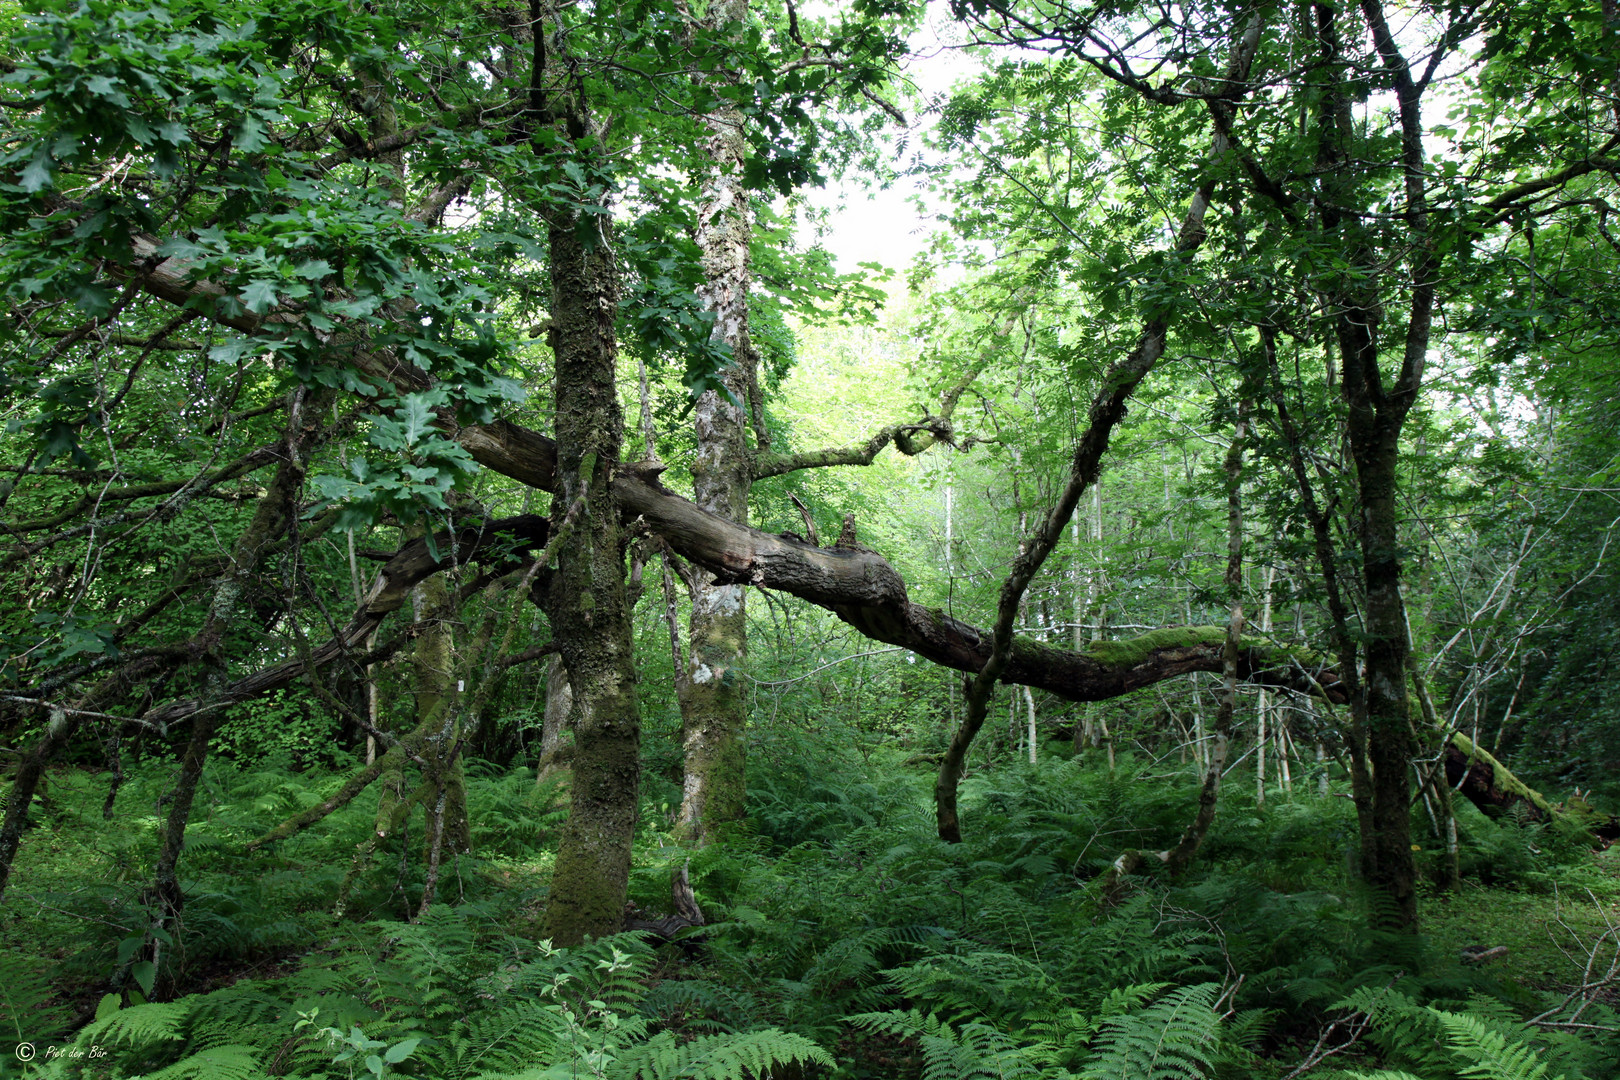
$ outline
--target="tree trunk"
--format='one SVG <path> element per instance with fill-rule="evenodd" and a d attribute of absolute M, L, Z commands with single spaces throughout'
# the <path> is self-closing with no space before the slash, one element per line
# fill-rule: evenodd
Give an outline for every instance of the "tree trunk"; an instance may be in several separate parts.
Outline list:
<path fill-rule="evenodd" d="M 560 946 L 616 932 L 622 924 L 639 796 L 639 714 L 630 619 L 625 587 L 620 510 L 612 482 L 623 440 L 623 420 L 615 385 L 618 282 L 608 217 L 581 209 L 554 212 L 549 245 L 554 296 L 550 337 L 556 365 L 557 479 L 563 504 L 583 506 L 570 543 L 562 546 L 544 605 L 575 697 L 576 729 L 570 811 L 554 870 L 546 919 L 547 933 Z M 589 245 L 579 235 L 588 230 Z"/>
<path fill-rule="evenodd" d="M 573 696 L 564 662 L 560 654 L 553 657 L 547 669 L 545 702 L 536 782 L 541 783 L 567 773 L 568 749 L 564 745 L 564 735 L 573 731 Z"/>
<path fill-rule="evenodd" d="M 429 844 L 435 836 L 455 854 L 471 851 L 471 833 L 467 810 L 465 779 L 459 748 L 462 736 L 461 714 L 453 699 L 460 688 L 454 685 L 454 623 L 456 613 L 442 573 L 426 578 L 411 591 L 414 621 L 419 628 L 412 664 L 412 688 L 418 725 L 436 713 L 442 716 L 440 730 L 430 735 L 424 749 L 428 775 L 424 777 L 443 797 L 430 800 L 427 807 Z M 443 822 L 435 822 L 436 807 L 443 806 Z"/>
<path fill-rule="evenodd" d="M 733 361 L 721 377 L 729 395 L 710 390 L 693 407 L 697 445 L 693 467 L 695 503 L 703 509 L 746 525 L 748 517 L 751 467 L 742 402 L 749 401 L 755 360 L 748 330 L 751 218 L 743 177 L 746 119 L 737 103 L 724 93 L 704 119 L 709 167 L 704 176 L 695 238 L 701 254 L 703 279 L 697 290 L 703 309 L 714 316 L 713 340 L 728 347 Z M 678 828 L 690 842 L 701 843 L 722 826 L 745 816 L 745 701 L 740 670 L 747 653 L 746 585 L 713 581 L 697 573 L 688 578 L 691 607 L 687 677 L 679 698 L 683 722 L 684 774 Z M 748 0 L 718 0 L 709 7 L 703 22 L 712 33 L 747 20 Z M 706 81 L 725 85 L 736 81 L 730 73 L 717 73 Z"/>
<path fill-rule="evenodd" d="M 1264 807 L 1266 782 L 1266 745 L 1268 734 L 1269 694 L 1262 689 L 1258 697 L 1256 709 L 1256 807 Z M 1275 571 L 1275 566 L 1266 566 L 1259 630 L 1262 635 L 1269 636 L 1272 629 L 1272 588 Z M 1287 788 L 1287 769 L 1285 737 L 1279 730 L 1275 735 L 1278 751 L 1278 763 L 1283 786 Z"/>
<path fill-rule="evenodd" d="M 1596 812 L 1581 798 L 1572 799 L 1566 804 L 1555 804 L 1527 785 L 1490 753 L 1472 742 L 1466 735 L 1459 732 L 1452 735 L 1443 751 L 1446 781 L 1489 818 L 1500 818 L 1518 806 L 1530 822 L 1556 822 L 1584 831 L 1605 842 L 1620 839 L 1620 816 Z"/>

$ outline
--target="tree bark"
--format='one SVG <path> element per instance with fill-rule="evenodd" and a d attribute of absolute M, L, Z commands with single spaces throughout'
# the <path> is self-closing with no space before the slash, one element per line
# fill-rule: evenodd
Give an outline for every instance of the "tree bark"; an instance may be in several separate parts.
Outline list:
<path fill-rule="evenodd" d="M 1565 805 L 1555 804 L 1527 785 L 1490 753 L 1472 742 L 1466 735 L 1459 732 L 1451 735 L 1443 751 L 1446 781 L 1488 817 L 1496 819 L 1519 807 L 1530 822 L 1557 822 L 1588 833 L 1605 843 L 1620 839 L 1620 816 L 1595 812 L 1584 800 L 1577 797 Z"/>
<path fill-rule="evenodd" d="M 547 669 L 546 691 L 537 775 L 537 783 L 543 783 L 566 772 L 569 749 L 564 746 L 564 735 L 573 731 L 573 696 L 564 662 L 559 654 L 553 658 Z"/>
<path fill-rule="evenodd" d="M 428 834 L 430 846 L 447 846 L 452 853 L 463 854 L 472 851 L 464 772 L 459 751 L 462 734 L 462 716 L 453 702 L 461 688 L 453 684 L 456 609 L 442 574 L 434 574 L 415 586 L 410 593 L 414 619 L 418 629 L 412 661 L 412 690 L 418 727 L 435 714 L 441 716 L 440 730 L 430 735 L 424 745 L 425 781 L 432 783 L 438 794 L 428 805 Z"/>
<path fill-rule="evenodd" d="M 1404 421 L 1419 392 L 1427 354 L 1437 267 L 1428 230 L 1420 89 L 1386 25 L 1379 0 L 1363 0 L 1360 5 L 1388 77 L 1394 85 L 1402 134 L 1401 153 L 1405 185 L 1404 217 L 1413 245 L 1410 291 L 1400 371 L 1387 389 L 1380 369 L 1382 309 L 1368 277 L 1350 276 L 1336 289 L 1334 325 L 1342 367 L 1341 394 L 1347 408 L 1346 433 L 1354 463 L 1359 516 L 1356 526 L 1361 562 L 1368 761 L 1372 786 L 1370 882 L 1385 900 L 1374 921 L 1402 931 L 1417 929 L 1416 870 L 1411 848 L 1411 763 L 1417 752 L 1407 692 L 1407 623 L 1400 585 L 1398 485 L 1399 440 Z M 1328 151 L 1341 174 L 1329 182 L 1329 190 L 1347 190 L 1360 145 L 1347 99 L 1340 89 L 1330 118 Z M 1349 263 L 1370 271 L 1375 263 L 1353 223 L 1344 221 L 1338 208 L 1324 209 L 1324 225 L 1343 236 Z M 1325 42 L 1336 48 L 1332 11 L 1318 6 Z"/>
<path fill-rule="evenodd" d="M 566 666 L 575 701 L 576 729 L 570 809 L 554 871 L 546 917 L 547 934 L 560 946 L 616 932 L 622 924 L 638 805 L 640 722 L 630 618 L 624 576 L 622 512 L 614 482 L 625 431 L 616 388 L 618 281 L 609 216 L 578 207 L 553 210 L 548 226 L 553 293 L 550 341 L 555 358 L 557 488 L 566 504 L 582 506 L 571 543 L 564 546 L 543 603 Z M 571 150 L 589 161 L 593 151 L 583 137 Z M 589 132 L 588 118 L 574 114 L 568 126 Z M 572 108 L 582 107 L 583 98 L 575 95 Z"/>
<path fill-rule="evenodd" d="M 746 119 L 735 99 L 722 91 L 704 119 L 708 167 L 703 177 L 695 238 L 701 254 L 703 280 L 696 290 L 703 310 L 714 315 L 713 340 L 728 347 L 733 363 L 721 374 L 727 395 L 709 389 L 694 405 L 696 448 L 693 466 L 695 503 L 702 509 L 746 525 L 752 476 L 743 405 L 756 376 L 748 323 L 750 272 L 751 215 L 743 179 Z M 684 773 L 678 829 L 690 842 L 701 843 L 716 829 L 745 816 L 745 701 L 740 671 L 747 655 L 746 585 L 692 574 L 688 579 L 691 607 L 687 677 L 678 695 L 683 721 Z M 718 35 L 729 25 L 741 26 L 748 16 L 748 0 L 715 0 L 704 15 L 705 30 Z M 706 82 L 724 87 L 736 78 L 723 70 L 705 77 Z"/>

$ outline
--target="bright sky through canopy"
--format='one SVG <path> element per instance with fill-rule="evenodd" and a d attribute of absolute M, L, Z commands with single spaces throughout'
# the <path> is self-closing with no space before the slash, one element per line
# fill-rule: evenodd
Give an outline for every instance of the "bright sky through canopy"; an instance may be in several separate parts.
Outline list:
<path fill-rule="evenodd" d="M 830 183 L 826 188 L 807 192 L 809 205 L 829 211 L 828 231 L 821 242 L 835 256 L 840 272 L 854 272 L 860 262 L 876 262 L 897 271 L 904 271 L 918 253 L 925 249 L 936 222 L 931 214 L 920 213 L 913 200 L 918 190 L 918 180 L 903 175 L 886 188 L 878 187 L 873 176 L 853 174 Z M 910 38 L 912 54 L 904 67 L 904 77 L 917 89 L 921 99 L 899 102 L 908 119 L 905 154 L 909 158 L 922 148 L 922 140 L 937 119 L 931 102 L 980 67 L 978 61 L 950 44 L 961 40 L 961 26 L 951 18 L 947 4 L 931 2 L 923 24 Z M 893 166 L 900 170 L 907 162 L 895 159 Z M 888 141 L 892 150 L 895 141 L 891 134 Z"/>

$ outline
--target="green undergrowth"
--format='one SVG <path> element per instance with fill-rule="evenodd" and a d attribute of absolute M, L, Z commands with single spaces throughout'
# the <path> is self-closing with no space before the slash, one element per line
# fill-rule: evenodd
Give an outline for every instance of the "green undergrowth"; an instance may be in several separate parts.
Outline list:
<path fill-rule="evenodd" d="M 129 778 L 111 822 L 101 817 L 105 778 L 70 771 L 55 775 L 25 845 L 0 926 L 0 1043 L 6 1075 L 81 1077 L 797 1077 L 1283 1078 L 1316 1050 L 1346 1044 L 1300 1077 L 1599 1078 L 1620 1074 L 1612 999 L 1565 998 L 1586 969 L 1614 958 L 1616 866 L 1524 823 L 1461 815 L 1467 883 L 1458 895 L 1425 898 L 1426 934 L 1416 938 L 1369 934 L 1367 903 L 1355 880 L 1355 819 L 1348 798 L 1272 791 L 1263 810 L 1235 778 L 1193 873 L 1176 882 L 1150 871 L 1117 883 L 1108 871 L 1121 850 L 1166 848 L 1189 819 L 1197 784 L 1189 771 L 1122 758 L 1114 771 L 1065 759 L 975 772 L 963 786 L 964 844 L 944 845 L 934 833 L 927 775 L 881 744 L 851 750 L 837 735 L 762 738 L 752 750 L 749 827 L 699 852 L 674 846 L 658 789 L 646 799 L 631 898 L 646 911 L 667 911 L 670 869 L 686 861 L 711 925 L 696 939 L 669 945 L 627 935 L 572 950 L 550 950 L 536 933 L 561 808 L 527 771 L 468 770 L 477 856 L 448 864 L 427 917 L 410 923 L 421 892 L 421 836 L 396 837 L 362 870 L 341 918 L 334 899 L 375 811 L 367 795 L 306 833 L 249 856 L 242 845 L 335 790 L 343 774 L 222 766 L 209 770 L 185 856 L 186 922 L 150 988 L 110 987 L 128 941 L 139 936 L 168 769 L 148 768 Z M 1475 967 L 1461 962 L 1463 945 L 1508 945 L 1508 956 Z M 12 1051 L 21 1040 L 68 1050 L 21 1066 Z"/>

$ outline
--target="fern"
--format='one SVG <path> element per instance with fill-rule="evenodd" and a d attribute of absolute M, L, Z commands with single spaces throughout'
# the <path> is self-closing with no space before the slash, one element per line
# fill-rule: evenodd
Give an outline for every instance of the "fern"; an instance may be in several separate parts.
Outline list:
<path fill-rule="evenodd" d="M 976 950 L 964 953 L 934 956 L 885 973 L 901 997 L 922 1003 L 931 1011 L 955 1021 L 970 1017 L 984 1018 L 994 1015 L 986 1010 L 996 1008 L 1000 1016 L 1018 1016 L 1061 995 L 1061 990 L 1054 979 L 1039 964 L 1007 952 Z"/>
<path fill-rule="evenodd" d="M 762 1015 L 761 1003 L 754 994 L 713 981 L 696 979 L 669 979 L 661 982 L 648 994 L 642 1005 L 643 1012 L 651 1018 L 672 1018 L 679 1015 L 683 1026 L 689 1027 L 695 1024 L 711 1026 L 722 1032 L 743 1030 L 756 1026 Z"/>
<path fill-rule="evenodd" d="M 826 1051 L 809 1039 L 772 1028 L 743 1033 L 705 1036 L 680 1044 L 670 1032 L 664 1032 L 620 1055 L 608 1074 L 616 1080 L 751 1080 L 769 1075 L 775 1066 L 802 1064 L 835 1065 L 834 1060 Z"/>
<path fill-rule="evenodd" d="M 479 1071 L 520 1069 L 525 1063 L 557 1056 L 568 1039 L 566 1022 L 555 1005 L 540 1001 L 509 1001 L 475 1015 L 436 1046 L 425 1049 L 419 1056 L 438 1065 L 436 1074 L 451 1080 L 473 1075 Z"/>
<path fill-rule="evenodd" d="M 1499 1032 L 1492 1030 L 1477 1017 L 1464 1013 L 1453 1013 L 1431 1010 L 1448 1034 L 1448 1042 L 1454 1053 L 1467 1062 L 1461 1069 L 1461 1076 L 1483 1080 L 1545 1080 L 1549 1066 L 1539 1061 L 1537 1051 L 1519 1042 L 1511 1042 Z"/>
<path fill-rule="evenodd" d="M 1550 1077 L 1551 1064 L 1541 1059 L 1541 1051 L 1523 1041 L 1534 1033 L 1509 1018 L 1498 1004 L 1469 1001 L 1469 1013 L 1416 1005 L 1397 992 L 1364 988 L 1347 997 L 1340 1005 L 1367 1015 L 1394 1068 L 1375 1073 L 1352 1074 L 1360 1080 L 1398 1080 L 1406 1075 L 1401 1069 L 1417 1069 L 1425 1077 L 1454 1076 L 1471 1080 L 1563 1080 L 1563 1075 Z"/>
<path fill-rule="evenodd" d="M 126 1008 L 115 1008 L 98 1015 L 97 1019 L 80 1031 L 77 1042 L 81 1045 L 107 1044 L 137 1047 L 148 1047 L 162 1042 L 179 1041 L 184 1038 L 183 1027 L 192 1010 L 192 1003 L 184 1000 L 176 1002 L 144 1004 Z"/>
<path fill-rule="evenodd" d="M 848 1016 L 848 1022 L 865 1029 L 915 1041 L 924 1054 L 924 1080 L 1016 1080 L 1021 1077 L 1039 1078 L 1043 1075 L 1041 1067 L 1051 1055 L 1040 1052 L 1049 1048 L 1019 1042 L 988 1024 L 976 1021 L 954 1026 L 933 1016 L 913 1010 Z M 1051 1075 L 1069 1076 L 1067 1071 Z"/>
<path fill-rule="evenodd" d="M 1113 1016 L 1104 1020 L 1097 1038 L 1097 1053 L 1084 1074 L 1086 1080 L 1200 1080 L 1208 1076 L 1219 1033 L 1220 1019 L 1212 1007 L 1220 986 L 1209 983 L 1175 989 L 1142 1011 Z"/>
<path fill-rule="evenodd" d="M 155 1073 L 148 1074 L 143 1080 L 257 1080 L 265 1074 L 253 1048 L 239 1045 L 225 1045 L 211 1048 L 192 1055 Z"/>
<path fill-rule="evenodd" d="M 1374 1034 L 1374 1041 L 1384 1048 L 1386 1060 L 1399 1066 L 1413 1068 L 1426 1075 L 1444 1075 L 1451 1072 L 1452 1058 L 1442 1045 L 1442 1034 L 1432 1011 L 1417 1005 L 1404 995 L 1392 989 L 1368 986 L 1357 989 L 1333 1007 L 1367 1015 Z"/>
<path fill-rule="evenodd" d="M 51 1042 L 66 1024 L 66 1011 L 56 1001 L 42 964 L 25 962 L 21 957 L 0 957 L 0 1061 L 13 1060 L 15 1049 L 22 1041 Z"/>

